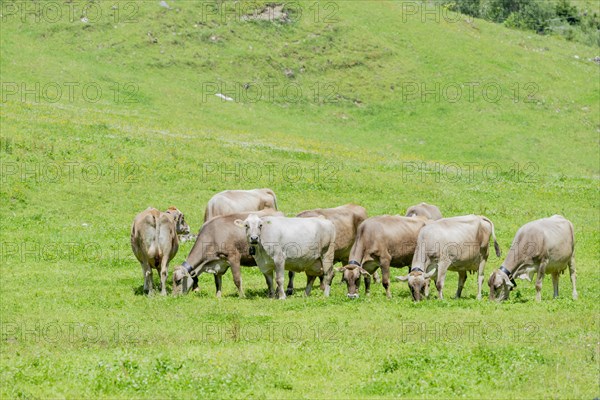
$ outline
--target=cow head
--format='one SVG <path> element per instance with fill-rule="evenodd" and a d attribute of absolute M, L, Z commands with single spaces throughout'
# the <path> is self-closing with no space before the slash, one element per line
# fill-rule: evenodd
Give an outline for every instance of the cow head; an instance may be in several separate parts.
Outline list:
<path fill-rule="evenodd" d="M 239 219 L 235 220 L 235 224 L 240 227 L 245 228 L 248 242 L 251 246 L 259 244 L 260 240 L 261 233 L 263 226 L 263 221 L 255 214 L 251 214 L 243 221 Z"/>
<path fill-rule="evenodd" d="M 182 265 L 176 267 L 173 274 L 173 279 L 172 294 L 175 296 L 187 293 L 193 286 L 194 282 L 192 276 L 187 272 L 186 268 Z"/>
<path fill-rule="evenodd" d="M 436 268 L 435 268 L 428 272 L 423 272 L 421 269 L 411 270 L 408 275 L 404 276 L 399 276 L 395 278 L 401 281 L 407 281 L 410 290 L 414 301 L 420 301 L 423 297 L 427 297 L 429 292 L 429 288 L 431 277 L 436 273 Z"/>
<path fill-rule="evenodd" d="M 359 294 L 358 290 L 360 286 L 360 280 L 361 276 L 366 275 L 370 276 L 369 272 L 364 269 L 360 266 L 356 265 L 348 265 L 336 268 L 336 271 L 343 273 L 342 281 L 346 282 L 348 291 L 347 296 L 348 298 L 353 299 L 359 298 Z"/>
<path fill-rule="evenodd" d="M 166 212 L 168 214 L 172 216 L 176 225 L 176 230 L 177 234 L 190 234 L 190 229 L 189 225 L 185 222 L 185 218 L 183 213 L 175 207 L 171 206 Z"/>
<path fill-rule="evenodd" d="M 514 284 L 513 284 L 508 276 L 504 272 L 499 269 L 497 269 L 492 272 L 488 281 L 489 288 L 490 292 L 489 296 L 490 300 L 494 301 L 503 301 L 509 298 L 510 291 L 514 288 Z"/>

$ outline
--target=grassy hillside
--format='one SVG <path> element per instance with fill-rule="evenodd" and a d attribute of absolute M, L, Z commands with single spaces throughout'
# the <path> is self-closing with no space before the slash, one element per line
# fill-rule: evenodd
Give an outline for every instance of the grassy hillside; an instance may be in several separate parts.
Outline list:
<path fill-rule="evenodd" d="M 248 3 L 167 1 L 171 8 L 161 7 L 158 1 L 105 3 L 82 9 L 86 3 L 41 3 L 2 2 L 0 49 L 1 86 L 0 295 L 2 397 L 205 398 L 346 398 L 350 397 L 591 398 L 599 397 L 599 185 L 600 81 L 597 48 L 513 30 L 436 8 L 427 16 L 418 3 L 356 1 L 288 4 L 289 23 L 244 20 L 253 8 Z M 527 221 L 560 213 L 575 223 L 579 301 L 571 301 L 569 279 L 562 275 L 560 298 L 553 301 L 551 278 L 545 280 L 542 303 L 534 303 L 534 284 L 523 282 L 505 305 L 476 302 L 476 278 L 469 277 L 461 300 L 450 299 L 457 284 L 456 274 L 448 274 L 445 299 L 412 304 L 406 284 L 392 283 L 393 300 L 386 300 L 382 286 L 376 286 L 371 297 L 348 301 L 337 276 L 329 300 L 317 288 L 307 300 L 301 296 L 305 278 L 299 276 L 297 293 L 283 303 L 266 299 L 264 279 L 255 267 L 242 270 L 247 299 L 239 300 L 229 274 L 224 277 L 224 298 L 215 300 L 212 276 L 200 276 L 201 292 L 180 298 L 141 297 L 142 274 L 129 245 L 129 228 L 135 214 L 149 206 L 165 209 L 173 204 L 183 211 L 193 230 L 199 230 L 206 201 L 220 189 L 270 187 L 277 193 L 280 208 L 290 216 L 305 209 L 355 202 L 366 207 L 371 215 L 403 213 L 408 206 L 423 201 L 438 205 L 444 215 L 483 214 L 493 220 L 504 255 L 517 229 Z M 169 268 L 183 261 L 192 245 L 185 242 Z M 485 276 L 503 261 L 491 255 Z"/>

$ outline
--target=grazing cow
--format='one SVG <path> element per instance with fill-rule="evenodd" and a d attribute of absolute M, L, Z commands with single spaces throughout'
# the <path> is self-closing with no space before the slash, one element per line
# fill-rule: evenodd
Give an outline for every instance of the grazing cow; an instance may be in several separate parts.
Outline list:
<path fill-rule="evenodd" d="M 297 272 L 306 272 L 308 279 L 304 295 L 309 296 L 314 281 L 317 276 L 325 275 L 325 297 L 329 296 L 330 286 L 333 275 L 333 260 L 335 248 L 335 227 L 332 222 L 324 218 L 309 218 L 259 217 L 254 214 L 250 214 L 245 221 L 237 220 L 236 224 L 245 229 L 248 242 L 252 250 L 254 259 L 266 280 L 270 297 L 274 296 L 273 287 L 273 271 L 275 271 L 277 287 L 277 296 L 280 300 L 286 298 L 283 288 L 284 274 L 285 269 Z"/>
<path fill-rule="evenodd" d="M 399 268 L 410 265 L 415 249 L 419 232 L 427 222 L 425 218 L 417 217 L 405 217 L 397 215 L 383 215 L 366 219 L 358 228 L 356 239 L 350 253 L 348 265 L 336 269 L 343 274 L 343 279 L 347 284 L 348 290 L 347 297 L 352 298 L 359 298 L 358 288 L 361 276 L 365 276 L 365 289 L 367 296 L 370 291 L 370 278 L 380 266 L 382 271 L 382 281 L 387 297 L 391 298 L 390 287 L 390 266 Z"/>
<path fill-rule="evenodd" d="M 334 224 L 336 232 L 334 263 L 341 262 L 348 265 L 350 251 L 355 240 L 357 228 L 367 217 L 367 213 L 364 207 L 354 204 L 347 204 L 342 206 L 331 208 L 309 210 L 299 213 L 297 217 L 302 218 L 323 216 Z M 289 282 L 286 294 L 290 296 L 293 292 L 294 271 L 289 271 Z M 322 287 L 323 285 L 323 277 L 320 277 Z"/>
<path fill-rule="evenodd" d="M 204 223 L 215 216 L 250 211 L 258 211 L 269 208 L 277 210 L 277 203 L 275 193 L 270 189 L 255 189 L 251 190 L 227 190 L 214 195 L 209 201 L 205 210 Z"/>
<path fill-rule="evenodd" d="M 554 297 L 558 297 L 558 286 L 559 274 L 564 273 L 568 265 L 572 286 L 572 299 L 577 299 L 575 262 L 574 257 L 574 228 L 570 221 L 559 215 L 555 215 L 549 218 L 540 219 L 527 223 L 518 230 L 505 260 L 500 268 L 491 273 L 488 283 L 490 290 L 490 300 L 502 301 L 508 299 L 510 291 L 516 286 L 513 277 L 517 277 L 531 281 L 532 274 L 537 272 L 536 289 L 536 302 L 541 300 L 542 281 L 546 273 L 552 274 Z"/>
<path fill-rule="evenodd" d="M 183 215 L 176 207 L 171 207 L 164 213 L 151 207 L 137 215 L 133 222 L 131 230 L 131 244 L 133 252 L 141 264 L 144 277 L 144 292 L 151 295 L 153 291 L 153 285 L 152 268 L 160 270 L 161 294 L 166 296 L 166 281 L 169 261 L 177 254 L 179 244 L 177 234 L 188 234 L 190 229 L 185 220 Z"/>
<path fill-rule="evenodd" d="M 239 295 L 242 299 L 244 295 L 242 284 L 240 266 L 256 266 L 254 258 L 250 255 L 247 239 L 244 232 L 235 225 L 236 219 L 246 219 L 252 212 L 246 212 L 214 217 L 204 223 L 191 250 L 184 263 L 175 268 L 173 276 L 173 295 L 183 294 L 192 288 L 197 286 L 197 277 L 204 272 L 214 274 L 217 297 L 221 297 L 222 283 L 222 277 L 230 266 L 234 282 L 238 290 Z M 283 213 L 268 209 L 255 213 L 260 216 L 283 216 Z"/>
<path fill-rule="evenodd" d="M 484 275 L 484 269 L 488 256 L 489 236 L 493 237 L 496 256 L 500 257 L 500 249 L 496 240 L 493 223 L 487 217 L 472 215 L 449 218 L 445 218 L 429 223 L 420 231 L 409 275 L 397 277 L 400 281 L 407 281 L 414 300 L 419 302 L 423 294 L 426 298 L 429 293 L 429 280 L 435 274 L 435 280 L 439 298 L 443 300 L 443 288 L 447 271 L 457 271 L 459 275 L 458 289 L 455 296 L 459 299 L 467 277 L 467 272 L 478 272 L 478 293 L 477 298 L 481 300 L 481 292 Z"/>
<path fill-rule="evenodd" d="M 421 216 L 431 220 L 437 220 L 442 218 L 442 214 L 437 206 L 428 204 L 424 202 L 420 203 L 420 204 L 412 206 L 407 209 L 406 216 L 408 217 Z"/>

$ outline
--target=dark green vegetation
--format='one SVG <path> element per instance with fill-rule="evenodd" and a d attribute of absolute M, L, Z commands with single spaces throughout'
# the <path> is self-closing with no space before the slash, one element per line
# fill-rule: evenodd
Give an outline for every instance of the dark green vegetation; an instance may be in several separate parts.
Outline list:
<path fill-rule="evenodd" d="M 551 34 L 563 37 L 570 41 L 576 41 L 593 46 L 600 46 L 600 15 L 597 2 L 582 0 L 571 1 L 567 0 L 544 1 L 532 0 L 440 0 L 439 3 L 451 10 L 475 17 L 495 22 L 504 23 L 507 27 L 535 31 L 541 34 Z"/>
<path fill-rule="evenodd" d="M 211 3 L 168 1 L 171 10 L 150 2 L 101 3 L 100 14 L 81 22 L 81 3 L 76 3 L 72 21 L 66 3 L 58 20 L 40 7 L 39 16 L 19 13 L 22 3 L 2 2 L 1 51 L 1 215 L 1 393 L 3 397 L 218 398 L 393 398 L 593 398 L 598 396 L 599 251 L 598 136 L 600 126 L 597 48 L 461 17 L 440 8 L 437 22 L 394 2 L 305 3 L 289 9 L 291 23 L 241 20 L 249 11 L 226 1 L 220 10 Z M 534 285 L 523 282 L 505 305 L 475 301 L 476 279 L 469 277 L 461 300 L 452 300 L 457 275 L 448 274 L 446 302 L 433 299 L 414 305 L 405 284 L 393 283 L 390 302 L 379 285 L 371 297 L 348 301 L 337 276 L 329 300 L 316 288 L 308 300 L 301 296 L 304 278 L 299 275 L 297 294 L 282 303 L 265 298 L 265 282 L 257 269 L 242 270 L 248 299 L 239 300 L 229 273 L 224 279 L 224 298 L 215 300 L 212 276 L 201 276 L 201 293 L 179 298 L 141 297 L 142 272 L 129 247 L 129 228 L 135 214 L 150 205 L 164 209 L 173 204 L 182 210 L 193 230 L 199 229 L 206 201 L 220 189 L 270 187 L 278 194 L 280 209 L 292 215 L 304 209 L 334 206 L 353 201 L 365 206 L 371 215 L 401 212 L 422 200 L 438 205 L 445 215 L 483 214 L 493 220 L 504 255 L 517 229 L 526 222 L 560 212 L 575 224 L 579 301 L 571 301 L 567 275 L 561 276 L 559 300 L 551 300 L 552 280 L 545 280 L 542 303 L 534 303 Z M 192 246 L 186 242 L 170 267 L 182 261 Z M 490 255 L 486 275 L 502 261 Z M 223 93 L 234 101 L 223 101 L 214 94 Z"/>

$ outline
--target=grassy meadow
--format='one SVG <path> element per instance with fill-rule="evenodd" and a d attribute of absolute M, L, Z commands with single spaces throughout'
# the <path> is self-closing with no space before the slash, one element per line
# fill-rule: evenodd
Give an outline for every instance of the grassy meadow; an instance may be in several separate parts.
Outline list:
<path fill-rule="evenodd" d="M 467 398 L 595 398 L 600 396 L 599 154 L 600 110 L 599 49 L 460 16 L 438 6 L 425 9 L 421 2 L 379 1 L 287 2 L 288 23 L 246 20 L 257 3 L 167 1 L 169 9 L 157 1 L 83 2 L 1 2 L 0 203 L 0 346 L 0 397 L 5 398 Z M 200 275 L 200 292 L 177 298 L 141 295 L 142 273 L 128 243 L 133 216 L 149 206 L 165 209 L 173 204 L 183 211 L 193 231 L 199 231 L 207 200 L 219 190 L 272 187 L 281 210 L 290 216 L 307 209 L 355 202 L 367 208 L 370 216 L 403 213 L 408 206 L 424 201 L 437 205 L 445 216 L 479 213 L 492 219 L 504 257 L 519 226 L 532 220 L 560 213 L 575 224 L 579 300 L 573 302 L 568 274 L 560 276 L 560 298 L 553 300 L 551 277 L 545 277 L 541 303 L 535 303 L 535 284 L 521 281 L 508 302 L 498 304 L 487 301 L 487 276 L 503 261 L 491 252 L 486 269 L 485 301 L 476 301 L 476 277 L 469 276 L 460 300 L 453 299 L 458 274 L 448 273 L 443 302 L 432 287 L 430 300 L 414 304 L 405 283 L 392 282 L 392 299 L 387 301 L 382 285 L 374 285 L 371 296 L 349 301 L 337 275 L 329 299 L 316 287 L 309 298 L 302 297 L 306 277 L 298 274 L 296 293 L 285 301 L 268 300 L 264 279 L 256 267 L 242 270 L 247 299 L 239 299 L 229 272 L 223 278 L 223 298 L 216 300 L 212 275 Z M 183 261 L 193 245 L 186 241 L 169 267 L 168 293 L 173 267 Z"/>

